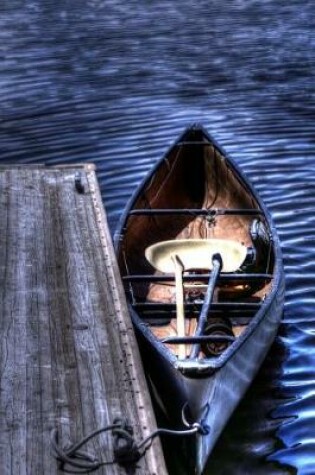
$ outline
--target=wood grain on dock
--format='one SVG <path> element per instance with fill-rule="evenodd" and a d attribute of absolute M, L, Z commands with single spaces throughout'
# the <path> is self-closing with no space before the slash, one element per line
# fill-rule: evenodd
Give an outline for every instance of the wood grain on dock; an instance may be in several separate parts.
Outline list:
<path fill-rule="evenodd" d="M 50 437 L 53 429 L 57 429 L 60 443 L 65 446 L 76 442 L 94 430 L 112 423 L 116 417 L 126 417 L 133 428 L 135 438 L 138 442 L 156 428 L 155 422 L 131 322 L 129 318 L 93 165 L 80 165 L 69 167 L 0 167 L 0 296 L 0 460 L 1 474 L 49 475 L 62 473 L 52 453 Z M 105 465 L 95 471 L 96 474 L 123 474 L 164 475 L 166 471 L 159 440 L 155 440 L 142 459 L 127 471 L 117 464 Z M 102 461 L 113 461 L 113 436 L 105 432 L 87 443 L 86 449 Z"/>

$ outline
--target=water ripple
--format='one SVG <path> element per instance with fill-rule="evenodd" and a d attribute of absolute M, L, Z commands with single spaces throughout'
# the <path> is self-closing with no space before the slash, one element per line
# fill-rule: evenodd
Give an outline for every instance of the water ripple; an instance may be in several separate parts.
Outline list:
<path fill-rule="evenodd" d="M 128 5 L 120 0 L 54 1 L 50 0 L 12 1 L 0 4 L 0 90 L 1 102 L 0 125 L 0 149 L 2 161 L 30 163 L 95 162 L 112 232 L 128 199 L 143 177 L 188 123 L 202 122 L 246 172 L 272 213 L 278 228 L 283 250 L 287 288 L 283 322 L 277 339 L 264 365 L 221 438 L 210 460 L 208 473 L 212 475 L 285 474 L 313 475 L 315 471 L 314 446 L 314 414 L 315 322 L 314 317 L 315 253 L 315 142 L 314 138 L 315 92 L 314 84 L 315 18 L 311 0 L 274 1 L 238 0 L 231 2 L 144 0 L 129 0 Z"/>

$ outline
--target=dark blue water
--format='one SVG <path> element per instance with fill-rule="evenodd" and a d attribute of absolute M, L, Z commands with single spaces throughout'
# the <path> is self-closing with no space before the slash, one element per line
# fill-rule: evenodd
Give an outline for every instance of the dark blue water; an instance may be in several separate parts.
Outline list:
<path fill-rule="evenodd" d="M 242 167 L 252 181 L 271 211 L 277 225 L 283 248 L 287 290 L 284 317 L 279 334 L 262 369 L 223 434 L 209 462 L 208 475 L 285 474 L 315 475 L 315 120 L 315 26 L 314 3 L 309 0 L 238 0 L 228 1 L 104 0 L 1 0 L 0 10 L 0 154 L 2 161 L 51 164 L 90 161 L 98 165 L 98 176 L 112 232 L 129 197 L 144 175 L 182 130 L 190 122 L 201 121 Z"/>

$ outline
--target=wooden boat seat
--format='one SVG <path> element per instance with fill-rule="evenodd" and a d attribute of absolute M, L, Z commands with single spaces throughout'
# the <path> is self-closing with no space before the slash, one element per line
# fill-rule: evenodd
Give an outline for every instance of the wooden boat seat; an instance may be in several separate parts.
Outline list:
<path fill-rule="evenodd" d="M 212 263 L 214 254 L 220 254 L 222 261 L 222 265 L 221 272 L 229 273 L 237 271 L 243 263 L 247 254 L 247 247 L 237 241 L 222 239 L 216 239 L 189 239 L 162 241 L 149 246 L 145 251 L 146 258 L 154 268 L 164 273 L 174 273 L 174 256 L 178 257 L 184 270 L 199 269 L 205 269 L 212 270 Z"/>

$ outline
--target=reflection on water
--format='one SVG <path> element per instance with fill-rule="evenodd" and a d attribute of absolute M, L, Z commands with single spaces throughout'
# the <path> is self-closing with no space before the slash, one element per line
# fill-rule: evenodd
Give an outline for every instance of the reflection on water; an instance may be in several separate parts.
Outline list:
<path fill-rule="evenodd" d="M 0 148 L 3 161 L 43 162 L 50 163 L 92 161 L 98 165 L 98 174 L 112 232 L 131 193 L 144 175 L 187 124 L 201 121 L 247 173 L 274 216 L 283 246 L 287 285 L 284 319 L 279 335 L 263 367 L 217 445 L 209 463 L 208 474 L 314 474 L 315 374 L 315 324 L 313 311 L 315 294 L 315 223 L 314 74 L 315 18 L 311 0 L 274 1 L 238 0 L 231 2 L 143 0 L 124 2 L 120 0 L 54 0 L 2 1 L 0 8 L 0 92 L 1 102 Z"/>

